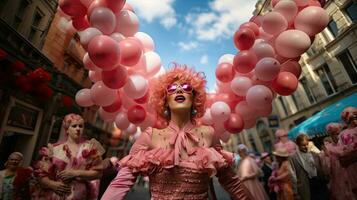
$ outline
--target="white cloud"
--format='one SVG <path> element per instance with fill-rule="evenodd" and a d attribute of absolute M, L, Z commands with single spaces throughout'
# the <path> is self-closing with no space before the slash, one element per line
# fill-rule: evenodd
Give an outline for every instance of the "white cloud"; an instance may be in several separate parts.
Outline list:
<path fill-rule="evenodd" d="M 210 41 L 225 38 L 231 37 L 239 26 L 241 24 L 248 21 L 250 19 L 255 8 L 256 1 L 252 0 L 215 0 L 209 3 L 209 11 L 194 13 L 190 13 L 185 19 L 190 28 L 189 27 L 188 33 L 195 36 L 199 40 L 208 40 Z"/>
<path fill-rule="evenodd" d="M 196 49 L 198 47 L 198 43 L 193 41 L 187 43 L 181 42 L 179 42 L 178 45 L 179 46 L 181 50 L 188 51 L 194 49 Z"/>
<path fill-rule="evenodd" d="M 203 55 L 200 60 L 200 63 L 205 65 L 208 64 L 208 56 L 207 55 Z"/>
<path fill-rule="evenodd" d="M 173 8 L 173 4 L 175 0 L 128 0 L 128 3 L 133 6 L 136 13 L 140 18 L 141 19 L 146 21 L 149 23 L 153 22 L 155 20 L 159 20 L 160 24 L 166 28 L 167 29 L 169 29 L 177 23 L 176 13 L 174 9 Z"/>

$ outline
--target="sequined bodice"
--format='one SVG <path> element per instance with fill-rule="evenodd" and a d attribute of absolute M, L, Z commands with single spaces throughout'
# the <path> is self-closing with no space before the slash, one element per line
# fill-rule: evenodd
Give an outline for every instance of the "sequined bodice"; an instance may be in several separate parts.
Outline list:
<path fill-rule="evenodd" d="M 150 186 L 151 196 L 153 200 L 208 200 L 209 176 L 207 172 L 181 167 L 176 166 L 176 167 L 168 169 L 164 169 L 159 172 L 154 173 L 149 176 L 150 182 Z"/>

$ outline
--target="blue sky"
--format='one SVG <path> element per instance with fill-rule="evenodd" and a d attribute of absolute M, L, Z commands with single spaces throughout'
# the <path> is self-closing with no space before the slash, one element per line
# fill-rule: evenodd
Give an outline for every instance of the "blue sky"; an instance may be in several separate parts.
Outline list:
<path fill-rule="evenodd" d="M 256 0 L 127 0 L 128 3 L 132 5 L 140 21 L 140 26 L 139 31 L 149 34 L 154 40 L 156 46 L 155 50 L 160 56 L 162 60 L 162 65 L 167 69 L 170 62 L 174 61 L 183 64 L 193 66 L 196 70 L 205 72 L 208 82 L 207 86 L 210 91 L 214 89 L 215 81 L 215 71 L 218 60 L 223 54 L 236 54 L 237 50 L 234 47 L 232 36 L 241 23 L 247 22 L 251 17 L 255 7 Z"/>

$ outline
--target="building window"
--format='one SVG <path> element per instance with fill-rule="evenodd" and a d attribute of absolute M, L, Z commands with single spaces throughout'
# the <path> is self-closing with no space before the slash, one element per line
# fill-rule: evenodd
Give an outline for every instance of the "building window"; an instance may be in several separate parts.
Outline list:
<path fill-rule="evenodd" d="M 349 51 L 347 50 L 345 51 L 337 56 L 337 57 L 344 67 L 349 77 L 353 84 L 357 83 L 357 66 L 352 57 Z"/>
<path fill-rule="evenodd" d="M 30 33 L 28 39 L 31 41 L 33 41 L 35 38 L 37 32 L 40 31 L 40 32 L 43 30 L 39 29 L 39 25 L 40 26 L 43 16 L 43 14 L 38 10 L 36 10 L 33 16 L 33 19 L 31 28 Z"/>
<path fill-rule="evenodd" d="M 348 15 L 349 19 L 354 23 L 355 22 L 357 22 L 357 5 L 356 3 L 352 1 L 353 2 L 351 2 L 344 8 L 344 12 Z"/>
<path fill-rule="evenodd" d="M 328 23 L 328 27 L 327 25 L 329 31 L 331 32 L 334 37 L 336 37 L 338 34 L 338 28 L 336 22 L 333 20 L 332 20 Z"/>
<path fill-rule="evenodd" d="M 291 96 L 297 110 L 298 112 L 300 109 L 301 105 L 299 104 L 295 95 L 297 94 L 293 93 Z"/>
<path fill-rule="evenodd" d="M 27 0 L 22 0 L 19 5 L 16 13 L 15 16 L 13 23 L 13 28 L 17 30 L 19 27 L 23 19 L 25 12 L 26 9 L 29 4 Z"/>
<path fill-rule="evenodd" d="M 333 93 L 337 92 L 337 86 L 332 74 L 327 64 L 324 65 L 315 71 L 316 73 L 319 77 L 328 95 L 335 94 Z"/>
<path fill-rule="evenodd" d="M 285 116 L 288 116 L 288 113 L 287 108 L 285 104 L 284 100 L 282 96 L 279 96 L 278 98 L 280 102 L 281 106 L 282 105 Z"/>
<path fill-rule="evenodd" d="M 307 96 L 310 103 L 312 104 L 316 102 L 316 98 L 314 94 L 308 84 L 307 81 L 306 77 L 302 77 L 300 80 L 300 82 L 302 85 Z"/>

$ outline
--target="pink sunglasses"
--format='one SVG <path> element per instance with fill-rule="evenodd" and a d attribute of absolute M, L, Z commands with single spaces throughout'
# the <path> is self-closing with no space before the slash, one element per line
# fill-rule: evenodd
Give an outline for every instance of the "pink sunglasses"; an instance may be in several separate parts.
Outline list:
<path fill-rule="evenodd" d="M 167 86 L 166 90 L 168 94 L 172 94 L 176 92 L 177 92 L 177 91 L 180 87 L 182 91 L 186 93 L 191 93 L 193 91 L 193 87 L 190 84 L 186 83 L 180 85 L 180 84 L 173 83 L 173 84 L 168 85 L 168 88 Z"/>

